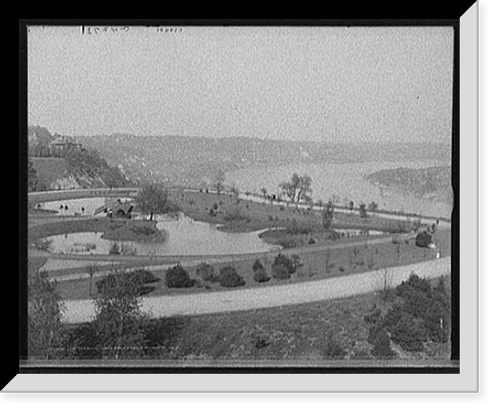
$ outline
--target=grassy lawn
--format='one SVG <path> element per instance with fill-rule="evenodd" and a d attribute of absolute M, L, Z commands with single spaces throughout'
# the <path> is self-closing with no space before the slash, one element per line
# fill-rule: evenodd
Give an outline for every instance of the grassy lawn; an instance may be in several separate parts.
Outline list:
<path fill-rule="evenodd" d="M 222 224 L 221 230 L 231 232 L 254 231 L 274 227 L 286 227 L 294 225 L 317 228 L 321 226 L 321 218 L 319 213 L 302 208 L 298 209 L 295 205 L 284 206 L 269 202 L 263 203 L 240 199 L 236 195 L 223 193 L 219 194 L 200 192 L 171 191 L 172 200 L 187 215 L 196 220 L 217 224 Z M 365 218 L 361 218 L 359 213 L 334 212 L 332 228 L 346 228 L 371 229 L 392 232 L 399 232 L 411 229 L 411 223 L 401 220 L 396 220 L 369 215 Z"/>

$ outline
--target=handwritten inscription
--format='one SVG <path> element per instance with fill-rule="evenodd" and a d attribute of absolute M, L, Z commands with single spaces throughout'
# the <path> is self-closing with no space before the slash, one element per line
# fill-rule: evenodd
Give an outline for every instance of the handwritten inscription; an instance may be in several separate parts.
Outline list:
<path fill-rule="evenodd" d="M 127 26 L 82 26 L 81 30 L 83 35 L 92 35 L 115 34 L 121 34 L 129 32 L 134 29 L 133 27 Z M 151 27 L 150 30 L 160 34 L 170 34 L 181 33 L 184 29 L 181 27 Z"/>
<path fill-rule="evenodd" d="M 183 31 L 183 28 L 181 27 L 157 27 L 156 29 L 158 33 L 168 33 L 166 34 L 173 33 L 179 33 Z"/>
<path fill-rule="evenodd" d="M 130 28 L 129 26 L 82 26 L 82 34 L 87 35 L 111 34 L 120 34 L 124 33 L 129 32 Z"/>

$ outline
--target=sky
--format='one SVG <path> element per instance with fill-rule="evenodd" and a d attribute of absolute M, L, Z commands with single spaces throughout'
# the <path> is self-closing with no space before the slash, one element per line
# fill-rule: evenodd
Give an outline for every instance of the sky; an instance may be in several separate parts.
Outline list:
<path fill-rule="evenodd" d="M 218 137 L 242 136 L 286 140 L 337 142 L 451 142 L 453 31 L 451 27 L 184 27 L 169 28 L 116 26 L 108 29 L 91 27 L 48 27 L 32 26 L 28 33 L 28 124 L 47 127 L 52 133 L 71 135 L 95 135 L 121 133 L 140 135 L 176 135 Z"/>

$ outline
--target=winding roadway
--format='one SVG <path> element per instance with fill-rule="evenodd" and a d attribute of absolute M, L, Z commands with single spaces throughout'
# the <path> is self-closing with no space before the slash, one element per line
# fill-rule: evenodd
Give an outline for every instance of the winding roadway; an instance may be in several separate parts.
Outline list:
<path fill-rule="evenodd" d="M 141 308 L 152 317 L 170 317 L 176 315 L 195 315 L 248 310 L 316 302 L 347 297 L 379 290 L 384 286 L 384 279 L 393 287 L 408 279 L 412 271 L 424 278 L 436 278 L 451 272 L 451 260 L 450 257 L 403 266 L 373 271 L 342 277 L 329 278 L 313 281 L 275 286 L 219 292 L 142 298 Z M 92 300 L 63 301 L 65 309 L 63 315 L 63 322 L 72 323 L 90 322 L 95 316 L 95 312 Z"/>
<path fill-rule="evenodd" d="M 168 296 L 147 297 L 142 299 L 141 304 L 142 309 L 153 317 L 167 317 L 177 315 L 194 315 L 249 310 L 322 301 L 341 298 L 380 290 L 384 284 L 384 278 L 392 287 L 397 285 L 408 278 L 413 271 L 423 278 L 435 278 L 451 272 L 451 261 L 449 257 L 423 262 L 340 277 L 323 278 L 319 280 L 275 286 L 253 288 L 224 291 Z M 56 200 L 93 197 L 119 196 L 126 197 L 136 197 L 137 188 L 124 188 L 120 189 L 93 189 L 36 193 L 28 193 L 29 203 L 38 203 Z M 93 300 L 68 300 L 62 302 L 64 306 L 63 322 L 78 323 L 91 321 L 95 316 Z M 52 277 L 62 278 L 64 272 L 68 278 L 89 277 L 78 269 L 66 269 L 58 274 L 52 273 Z M 219 257 L 203 257 L 206 262 L 227 261 L 242 259 L 240 257 Z M 169 262 L 194 261 L 194 257 L 184 256 L 182 257 L 169 257 Z M 386 237 L 351 244 L 366 243 L 370 244 L 387 242 Z M 333 246 L 311 246 L 310 251 L 318 251 L 337 248 Z M 406 220 L 405 216 L 382 213 L 380 215 Z M 80 260 L 84 258 L 65 255 L 65 259 Z M 107 261 L 105 257 L 94 257 L 91 259 Z M 31 250 L 29 255 L 45 255 Z M 444 227 L 450 227 L 449 222 L 443 220 Z M 246 254 L 244 258 L 250 258 L 252 254 Z M 344 248 L 349 243 L 337 246 Z M 425 217 L 431 222 L 435 219 Z M 287 253 L 294 253 L 291 248 Z M 47 254 L 46 258 L 55 256 Z M 169 266 L 165 263 L 159 266 Z M 138 259 L 133 257 L 132 262 Z M 195 259 L 200 260 L 199 256 Z"/>

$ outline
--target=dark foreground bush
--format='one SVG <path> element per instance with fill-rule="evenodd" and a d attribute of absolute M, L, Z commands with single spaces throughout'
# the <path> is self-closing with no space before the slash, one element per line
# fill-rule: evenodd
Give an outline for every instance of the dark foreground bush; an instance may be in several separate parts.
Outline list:
<path fill-rule="evenodd" d="M 135 278 L 142 284 L 148 284 L 157 283 L 160 279 L 152 272 L 145 269 L 138 269 L 131 272 L 134 278 Z"/>
<path fill-rule="evenodd" d="M 167 270 L 165 277 L 165 283 L 167 287 L 172 288 L 189 288 L 193 286 L 195 281 L 191 279 L 189 275 L 185 269 L 182 266 L 178 265 Z"/>
<path fill-rule="evenodd" d="M 220 276 L 219 278 L 221 287 L 237 287 L 245 285 L 245 281 L 236 271 L 234 267 L 230 266 L 225 266 L 227 267 L 222 268 L 220 272 Z"/>
<path fill-rule="evenodd" d="M 278 265 L 274 264 L 272 267 L 272 272 L 273 278 L 280 280 L 290 279 L 290 274 L 289 270 L 286 266 L 279 264 Z"/>
<path fill-rule="evenodd" d="M 264 269 L 264 267 L 260 261 L 259 259 L 256 259 L 253 265 L 253 267 L 252 267 L 254 272 L 255 272 L 259 269 Z"/>
<path fill-rule="evenodd" d="M 286 267 L 289 274 L 293 274 L 296 271 L 297 265 L 300 260 L 298 256 L 293 254 L 292 259 L 291 259 L 281 253 L 276 256 L 274 260 L 273 267 L 275 266 L 279 266 L 280 265 Z"/>
<path fill-rule="evenodd" d="M 397 325 L 393 327 L 391 331 L 391 339 L 406 351 L 415 352 L 419 352 L 424 350 L 423 344 L 426 340 L 426 333 L 424 328 L 420 322 L 413 319 L 406 314 L 404 314 Z"/>
<path fill-rule="evenodd" d="M 372 351 L 372 355 L 379 359 L 391 359 L 396 356 L 395 352 L 391 348 L 390 343 L 390 339 L 389 335 L 386 330 L 379 326 L 372 326 L 369 331 L 368 342 L 373 345 Z"/>
<path fill-rule="evenodd" d="M 97 281 L 96 285 L 98 293 L 102 295 L 106 295 L 112 292 L 120 291 L 124 294 L 132 296 L 143 296 L 155 290 L 155 286 L 150 286 L 154 283 L 158 282 L 160 280 L 153 273 L 144 269 L 136 269 L 138 270 L 113 272 L 107 275 L 103 278 Z"/>
<path fill-rule="evenodd" d="M 254 273 L 254 277 L 253 278 L 256 282 L 261 283 L 267 282 L 271 279 L 270 278 L 267 274 L 264 268 L 257 268 Z"/>
<path fill-rule="evenodd" d="M 206 282 L 215 283 L 219 281 L 219 277 L 216 274 L 215 270 L 213 266 L 204 262 L 203 262 L 197 267 L 196 271 L 196 275 L 200 277 L 201 277 L 202 280 Z"/>

